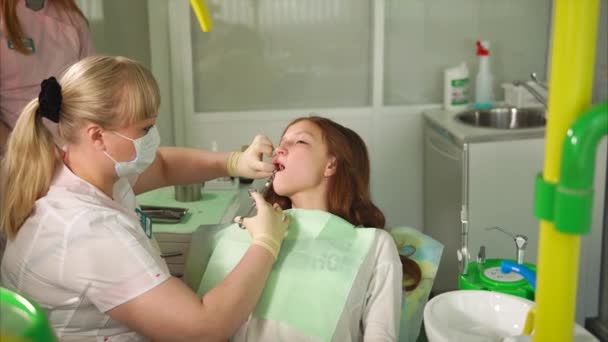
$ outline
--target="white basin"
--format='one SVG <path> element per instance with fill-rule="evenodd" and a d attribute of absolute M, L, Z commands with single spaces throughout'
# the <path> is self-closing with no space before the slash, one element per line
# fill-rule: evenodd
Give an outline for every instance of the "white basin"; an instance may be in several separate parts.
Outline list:
<path fill-rule="evenodd" d="M 427 304 L 424 310 L 424 327 L 429 342 L 456 342 L 460 341 L 469 342 L 510 341 L 530 341 L 529 336 L 521 336 L 526 317 L 530 308 L 534 306 L 533 302 L 522 298 L 497 292 L 468 290 L 460 290 L 441 294 L 431 299 Z M 594 336 L 576 324 L 574 341 L 598 341 Z"/>

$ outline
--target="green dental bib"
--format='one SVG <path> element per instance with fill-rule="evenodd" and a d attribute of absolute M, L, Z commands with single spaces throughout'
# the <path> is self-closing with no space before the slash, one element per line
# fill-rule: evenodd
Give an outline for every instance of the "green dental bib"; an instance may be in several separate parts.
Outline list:
<path fill-rule="evenodd" d="M 307 335 L 315 337 L 323 341 L 330 341 L 332 337 L 356 275 L 374 240 L 375 230 L 358 228 L 339 217 L 323 211 L 298 209 L 287 210 L 290 215 L 290 224 L 279 254 L 256 307 L 252 315 L 256 318 L 270 320 L 283 323 Z M 199 296 L 205 293 L 222 281 L 240 260 L 250 245 L 251 238 L 248 232 L 233 224 L 220 231 L 213 239 L 214 247 L 198 291 Z"/>

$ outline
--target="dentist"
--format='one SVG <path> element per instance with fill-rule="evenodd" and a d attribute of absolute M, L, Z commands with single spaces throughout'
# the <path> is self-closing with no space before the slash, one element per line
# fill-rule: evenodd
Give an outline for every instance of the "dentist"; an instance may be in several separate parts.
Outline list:
<path fill-rule="evenodd" d="M 0 226 L 10 239 L 0 268 L 2 285 L 35 300 L 47 310 L 52 325 L 61 341 L 177 341 L 226 340 L 245 322 L 257 302 L 280 248 L 289 220 L 278 206 L 271 206 L 258 194 L 253 194 L 258 208 L 257 216 L 245 219 L 243 224 L 251 235 L 251 242 L 235 269 L 213 289 L 200 298 L 181 281 L 170 276 L 166 265 L 148 237 L 136 213 L 135 194 L 168 185 L 199 182 L 227 174 L 251 178 L 268 177 L 275 167 L 261 161 L 262 154 L 271 155 L 272 145 L 267 138 L 258 135 L 245 152 L 228 154 L 181 148 L 159 148 L 159 137 L 155 124 L 160 100 L 158 87 L 151 73 L 139 64 L 126 58 L 96 56 L 85 58 L 70 67 L 58 83 L 53 77 L 42 82 L 39 97 L 28 104 L 19 118 L 9 140 L 2 171 L 0 202 Z M 56 126 L 59 137 L 54 136 L 43 121 Z M 60 150 L 55 143 L 57 137 L 67 143 Z"/>

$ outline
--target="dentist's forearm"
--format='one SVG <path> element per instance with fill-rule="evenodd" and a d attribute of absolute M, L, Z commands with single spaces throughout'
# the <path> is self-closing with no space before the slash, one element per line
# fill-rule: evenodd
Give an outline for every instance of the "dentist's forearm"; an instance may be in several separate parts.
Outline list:
<path fill-rule="evenodd" d="M 168 185 L 189 184 L 202 182 L 227 175 L 226 164 L 229 153 L 213 152 L 198 149 L 174 147 L 161 147 L 158 151 L 158 156 L 161 160 L 164 178 Z"/>
<path fill-rule="evenodd" d="M 274 262 L 274 257 L 265 249 L 256 245 L 251 245 L 235 268 L 227 275 L 225 279 L 203 296 L 202 303 L 206 310 L 210 310 L 223 326 L 223 330 L 230 332 L 228 336 L 233 335 L 237 330 L 247 319 L 257 303 Z"/>

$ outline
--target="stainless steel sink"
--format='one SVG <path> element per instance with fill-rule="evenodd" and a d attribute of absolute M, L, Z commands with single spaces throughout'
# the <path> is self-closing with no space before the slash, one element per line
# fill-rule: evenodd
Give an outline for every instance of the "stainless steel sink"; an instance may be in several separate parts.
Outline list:
<path fill-rule="evenodd" d="M 501 108 L 494 108 L 486 110 L 481 110 L 473 109 L 462 112 L 456 115 L 456 119 L 461 122 L 468 125 L 479 127 L 501 129 L 515 129 L 541 127 L 545 125 L 545 108 L 525 108 L 503 107 Z"/>

